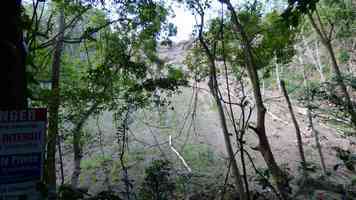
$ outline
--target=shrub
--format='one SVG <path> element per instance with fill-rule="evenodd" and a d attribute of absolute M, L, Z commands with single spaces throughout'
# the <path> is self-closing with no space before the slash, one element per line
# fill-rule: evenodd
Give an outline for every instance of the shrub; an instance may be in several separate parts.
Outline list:
<path fill-rule="evenodd" d="M 142 185 L 140 190 L 140 194 L 139 194 L 142 199 L 159 200 L 166 200 L 173 199 L 173 192 L 175 191 L 176 187 L 174 180 L 171 175 L 171 170 L 172 170 L 170 161 L 164 160 L 154 160 L 150 165 L 150 166 L 146 168 L 144 181 Z"/>

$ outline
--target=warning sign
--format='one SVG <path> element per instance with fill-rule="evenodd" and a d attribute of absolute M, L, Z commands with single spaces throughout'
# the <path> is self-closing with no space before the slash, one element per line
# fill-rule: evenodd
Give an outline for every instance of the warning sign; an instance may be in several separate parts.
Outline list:
<path fill-rule="evenodd" d="M 46 126 L 46 109 L 28 109 L 30 110 L 12 111 L 0 111 L 0 200 L 18 200 L 22 199 L 31 200 L 41 200 L 39 191 L 36 189 L 37 184 L 41 181 L 43 174 L 43 157 Z"/>

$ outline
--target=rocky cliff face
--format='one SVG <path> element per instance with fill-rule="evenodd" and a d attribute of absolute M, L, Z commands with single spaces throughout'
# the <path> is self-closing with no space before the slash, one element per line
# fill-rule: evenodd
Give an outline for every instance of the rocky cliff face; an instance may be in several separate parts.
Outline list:
<path fill-rule="evenodd" d="M 183 62 L 188 51 L 190 49 L 193 47 L 193 42 L 195 42 L 191 39 L 192 40 L 183 41 L 178 43 L 174 43 L 170 46 L 160 46 L 158 50 L 159 56 L 166 64 L 177 65 L 183 65 Z"/>

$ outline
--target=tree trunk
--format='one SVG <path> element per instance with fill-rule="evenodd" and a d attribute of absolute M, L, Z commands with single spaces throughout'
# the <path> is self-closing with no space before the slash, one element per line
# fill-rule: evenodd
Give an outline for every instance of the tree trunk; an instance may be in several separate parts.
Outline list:
<path fill-rule="evenodd" d="M 259 139 L 259 149 L 265 161 L 271 172 L 272 176 L 283 199 L 288 199 L 290 190 L 289 185 L 288 179 L 286 175 L 279 167 L 276 162 L 271 150 L 269 142 L 266 134 L 265 121 L 265 117 L 266 109 L 264 105 L 262 97 L 260 88 L 258 75 L 257 71 L 257 67 L 255 64 L 252 52 L 252 48 L 248 42 L 248 38 L 239 20 L 234 8 L 229 0 L 222 0 L 222 2 L 226 4 L 232 15 L 232 19 L 235 26 L 235 32 L 242 41 L 244 54 L 245 62 L 247 69 L 248 74 L 252 85 L 257 111 L 257 119 L 256 121 L 257 125 L 254 129 Z"/>
<path fill-rule="evenodd" d="M 311 13 L 308 13 L 308 17 L 314 29 L 319 36 L 323 45 L 324 45 L 328 52 L 330 56 L 332 65 L 332 69 L 335 76 L 337 85 L 340 87 L 345 103 L 346 109 L 351 118 L 351 122 L 354 128 L 356 129 L 356 111 L 354 110 L 352 101 L 349 94 L 347 90 L 346 84 L 344 83 L 342 75 L 336 59 L 334 51 L 331 42 L 331 40 L 324 28 L 317 10 L 316 11 L 316 18 L 320 27 L 317 24 Z"/>
<path fill-rule="evenodd" d="M 47 183 L 49 187 L 49 199 L 56 199 L 56 159 L 55 161 L 56 153 L 56 142 L 58 134 L 58 124 L 59 122 L 58 117 L 60 102 L 60 87 L 59 85 L 60 75 L 61 57 L 63 49 L 64 43 L 64 30 L 65 26 L 64 17 L 64 8 L 60 8 L 60 13 L 58 17 L 58 23 L 59 25 L 58 30 L 59 32 L 53 56 L 52 71 L 52 95 L 49 104 L 49 120 L 47 148 Z"/>
<path fill-rule="evenodd" d="M 282 91 L 287 103 L 289 111 L 291 115 L 294 126 L 296 130 L 296 135 L 298 144 L 298 148 L 301 160 L 301 164 L 303 168 L 303 171 L 305 171 L 306 167 L 306 161 L 304 153 L 302 138 L 299 126 L 294 113 L 289 97 L 285 86 L 285 82 L 282 80 L 281 79 L 280 84 Z"/>
<path fill-rule="evenodd" d="M 217 79 L 217 75 L 215 62 L 215 58 L 213 54 L 209 48 L 208 45 L 204 39 L 203 33 L 204 19 L 204 14 L 200 14 L 201 22 L 199 33 L 199 40 L 208 58 L 209 64 L 209 73 L 210 71 L 209 79 L 209 83 L 208 83 L 210 91 L 213 97 L 218 108 L 220 122 L 228 155 L 231 168 L 232 168 L 232 172 L 234 176 L 234 180 L 239 193 L 239 198 L 242 200 L 248 200 L 247 197 L 244 186 L 242 182 L 242 177 L 236 162 L 235 155 L 232 145 L 224 111 L 223 106 L 219 97 L 219 93 Z"/>
<path fill-rule="evenodd" d="M 81 171 L 81 165 L 80 167 L 82 156 L 82 147 L 80 144 L 82 134 L 81 132 L 83 127 L 85 123 L 91 115 L 97 108 L 99 104 L 98 103 L 94 103 L 81 117 L 75 127 L 73 131 L 73 142 L 74 162 L 74 169 L 72 173 L 71 180 L 71 184 L 73 188 L 77 188 Z"/>
<path fill-rule="evenodd" d="M 0 18 L 3 29 L 0 32 L 0 53 L 1 57 L 0 78 L 0 90 L 2 93 L 0 100 L 0 109 L 12 110 L 15 109 L 27 109 L 26 87 L 27 89 L 26 80 L 26 73 L 25 62 L 26 52 L 23 43 L 23 38 L 21 16 L 21 0 L 3 2 L 1 7 Z"/>

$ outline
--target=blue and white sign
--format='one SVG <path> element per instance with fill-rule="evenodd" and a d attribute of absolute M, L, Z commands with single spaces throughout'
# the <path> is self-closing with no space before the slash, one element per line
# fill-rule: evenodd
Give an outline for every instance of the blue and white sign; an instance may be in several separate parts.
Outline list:
<path fill-rule="evenodd" d="M 0 111 L 0 200 L 40 200 L 41 196 L 37 188 L 38 183 L 42 181 L 43 173 L 43 168 L 44 158 L 43 154 L 44 150 L 46 125 L 46 109 L 28 109 L 30 110 L 10 111 Z"/>

